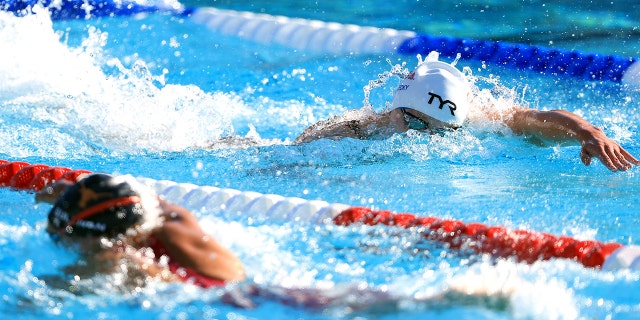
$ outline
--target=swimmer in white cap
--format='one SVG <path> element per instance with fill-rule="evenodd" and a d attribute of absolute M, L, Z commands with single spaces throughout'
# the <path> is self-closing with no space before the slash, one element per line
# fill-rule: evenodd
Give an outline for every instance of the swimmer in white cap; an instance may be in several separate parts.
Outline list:
<path fill-rule="evenodd" d="M 368 139 L 388 137 L 395 133 L 405 132 L 411 129 L 420 131 L 433 132 L 458 128 L 463 124 L 469 113 L 470 105 L 471 88 L 464 74 L 452 65 L 435 60 L 423 62 L 403 80 L 397 89 L 393 100 L 391 110 L 380 114 L 348 120 L 338 117 L 319 122 L 306 129 L 293 143 L 304 143 L 323 138 L 338 140 L 344 138 Z M 601 130 L 575 114 L 561 110 L 542 111 L 524 107 L 516 107 L 509 110 L 509 114 L 489 115 L 490 118 L 501 119 L 515 134 L 528 134 L 551 140 L 572 140 L 580 143 L 582 147 L 580 154 L 582 162 L 589 166 L 593 157 L 598 158 L 611 171 L 622 171 L 630 169 L 635 165 L 640 165 L 639 161 L 617 143 L 606 136 Z"/>

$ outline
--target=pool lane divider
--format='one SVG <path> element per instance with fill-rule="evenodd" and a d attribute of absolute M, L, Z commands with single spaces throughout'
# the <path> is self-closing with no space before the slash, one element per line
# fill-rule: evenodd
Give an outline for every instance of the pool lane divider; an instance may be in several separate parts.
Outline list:
<path fill-rule="evenodd" d="M 432 51 L 438 51 L 442 57 L 454 59 L 459 54 L 462 58 L 522 70 L 530 70 L 538 73 L 597 81 L 609 81 L 640 85 L 640 58 L 554 49 L 540 46 L 494 41 L 431 35 L 385 28 L 367 27 L 304 19 L 202 7 L 185 8 L 178 3 L 168 1 L 163 5 L 149 5 L 132 1 L 96 0 L 0 0 L 0 9 L 22 15 L 29 13 L 35 4 L 50 5 L 48 9 L 53 20 L 70 19 L 83 19 L 108 16 L 126 16 L 144 13 L 166 13 L 190 19 L 219 34 L 228 35 L 266 44 L 276 44 L 305 51 L 347 55 L 356 54 L 373 54 L 426 55 Z"/>
<path fill-rule="evenodd" d="M 340 226 L 365 225 L 404 228 L 423 233 L 427 239 L 445 244 L 449 248 L 459 250 L 469 250 L 499 258 L 514 258 L 521 262 L 529 263 L 556 258 L 569 259 L 591 268 L 610 270 L 625 269 L 640 270 L 640 246 L 627 246 L 613 242 L 608 243 L 592 240 L 580 240 L 565 236 L 557 236 L 540 232 L 525 230 L 517 230 L 499 226 L 489 226 L 479 223 L 466 223 L 456 220 L 379 210 L 342 204 L 333 204 L 318 200 L 307 200 L 299 198 L 221 188 L 145 178 L 136 178 L 139 183 L 151 189 L 168 200 L 191 209 L 201 210 L 230 217 L 260 217 L 276 221 L 287 221 L 316 224 L 334 224 Z M 78 181 L 83 175 L 92 173 L 87 170 L 73 170 L 69 168 L 0 160 L 0 186 L 25 191 L 38 192 L 47 185 L 58 180 Z"/>

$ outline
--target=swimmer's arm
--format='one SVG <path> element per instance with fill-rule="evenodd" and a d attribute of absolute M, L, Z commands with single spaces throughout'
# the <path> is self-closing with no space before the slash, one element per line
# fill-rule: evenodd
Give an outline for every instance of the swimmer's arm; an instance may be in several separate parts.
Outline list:
<path fill-rule="evenodd" d="M 332 118 L 332 119 L 321 121 L 307 128 L 293 143 L 296 144 L 305 143 L 320 139 L 326 138 L 334 140 L 338 140 L 344 138 L 352 138 L 364 140 L 370 138 L 370 133 L 367 128 L 376 122 L 372 119 L 353 120 L 341 121 L 337 121 L 337 117 Z"/>
<path fill-rule="evenodd" d="M 388 307 L 390 309 L 395 308 L 401 303 L 409 301 L 416 303 L 421 303 L 439 305 L 458 302 L 485 304 L 489 301 L 498 305 L 504 305 L 509 303 L 509 298 L 515 291 L 517 282 L 510 283 L 496 279 L 490 279 L 496 281 L 477 281 L 477 283 L 457 283 L 461 281 L 452 281 L 437 292 L 423 296 L 417 295 L 405 295 L 388 290 L 370 286 L 363 286 L 358 283 L 339 283 L 331 288 L 307 287 L 254 287 L 252 292 L 257 296 L 274 299 L 286 305 L 298 307 L 307 308 L 348 307 L 352 310 L 364 310 L 372 308 L 383 309 Z M 247 305 L 243 300 L 237 302 L 237 295 L 225 297 L 232 303 L 238 306 Z M 357 297 L 360 299 L 352 299 L 348 297 Z"/>
<path fill-rule="evenodd" d="M 162 243 L 171 254 L 181 265 L 192 269 L 199 273 L 225 281 L 240 280 L 245 280 L 244 269 L 241 262 L 233 252 L 223 246 L 212 236 L 203 231 L 196 218 L 185 208 L 161 200 L 160 204 L 163 212 L 164 221 L 154 234 Z"/>
<path fill-rule="evenodd" d="M 592 157 L 596 157 L 611 171 L 628 170 L 634 165 L 640 165 L 640 161 L 635 158 L 617 143 L 606 136 L 603 131 L 577 115 L 567 111 L 559 110 L 542 111 L 523 107 L 516 109 L 512 115 L 504 122 L 517 134 L 532 134 L 546 139 L 561 140 L 571 140 L 579 142 L 582 147 L 580 154 L 582 162 L 586 165 L 590 165 Z"/>
<path fill-rule="evenodd" d="M 397 112 L 391 112 L 365 117 L 360 119 L 346 120 L 342 120 L 337 116 L 327 120 L 321 121 L 307 128 L 294 142 L 294 144 L 305 143 L 320 139 L 326 138 L 334 140 L 339 140 L 343 138 L 351 138 L 363 140 L 369 139 L 373 137 L 383 137 L 385 134 L 390 135 L 396 132 L 402 132 L 407 130 L 406 126 L 400 119 Z"/>

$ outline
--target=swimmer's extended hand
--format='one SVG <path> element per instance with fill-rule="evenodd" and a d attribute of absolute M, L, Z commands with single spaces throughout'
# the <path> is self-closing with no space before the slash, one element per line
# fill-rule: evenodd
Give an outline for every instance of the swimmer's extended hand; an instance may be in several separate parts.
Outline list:
<path fill-rule="evenodd" d="M 586 130 L 578 135 L 582 146 L 580 154 L 581 160 L 585 165 L 589 166 L 593 157 L 597 158 L 609 169 L 613 171 L 624 171 L 630 169 L 635 165 L 640 165 L 640 161 L 638 160 L 618 144 L 606 136 L 600 129 L 594 127 L 589 130 Z"/>
<path fill-rule="evenodd" d="M 601 130 L 577 115 L 567 111 L 559 110 L 541 111 L 523 107 L 514 109 L 511 117 L 506 117 L 505 123 L 517 134 L 533 134 L 547 139 L 558 140 L 573 140 L 579 142 L 582 147 L 580 155 L 582 162 L 586 165 L 590 165 L 592 158 L 596 157 L 609 169 L 613 171 L 622 171 L 630 169 L 635 165 L 640 165 L 640 162 L 618 144 L 606 136 Z"/>
<path fill-rule="evenodd" d="M 73 183 L 69 181 L 64 180 L 60 180 L 46 186 L 35 195 L 36 202 L 38 203 L 43 202 L 51 204 L 55 203 L 60 195 L 69 187 L 73 185 Z"/>

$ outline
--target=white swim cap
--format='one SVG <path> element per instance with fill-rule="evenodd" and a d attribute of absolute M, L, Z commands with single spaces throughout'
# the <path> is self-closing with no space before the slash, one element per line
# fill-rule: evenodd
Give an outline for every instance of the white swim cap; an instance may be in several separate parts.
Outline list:
<path fill-rule="evenodd" d="M 413 72 L 403 80 L 396 91 L 392 104 L 392 109 L 403 108 L 413 109 L 442 122 L 455 126 L 461 126 L 469 113 L 470 105 L 468 101 L 468 95 L 470 91 L 470 87 L 463 73 L 453 66 L 447 63 L 439 61 L 426 61 L 418 66 Z"/>

